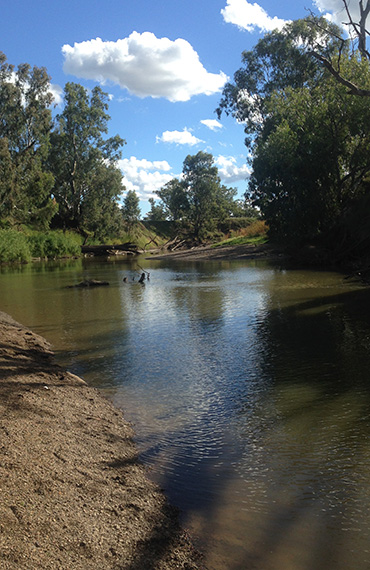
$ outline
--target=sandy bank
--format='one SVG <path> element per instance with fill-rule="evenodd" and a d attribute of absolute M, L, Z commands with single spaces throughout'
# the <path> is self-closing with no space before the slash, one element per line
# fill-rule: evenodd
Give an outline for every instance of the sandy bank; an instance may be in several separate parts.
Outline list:
<path fill-rule="evenodd" d="M 176 510 L 169 506 L 162 492 L 147 479 L 144 468 L 138 461 L 131 429 L 118 411 L 94 389 L 87 386 L 82 380 L 53 364 L 50 348 L 46 341 L 14 321 L 8 315 L 0 314 L 0 569 L 20 569 L 103 570 L 107 569 L 148 570 L 193 569 L 202 568 L 199 558 L 178 523 Z"/>
<path fill-rule="evenodd" d="M 150 258 L 159 260 L 170 259 L 181 261 L 220 261 L 237 260 L 260 259 L 265 259 L 274 260 L 281 259 L 283 255 L 281 248 L 269 244 L 257 245 L 244 244 L 237 246 L 221 246 L 216 248 L 211 246 L 203 246 L 195 247 L 191 249 L 187 249 L 157 254 L 153 254 Z"/>

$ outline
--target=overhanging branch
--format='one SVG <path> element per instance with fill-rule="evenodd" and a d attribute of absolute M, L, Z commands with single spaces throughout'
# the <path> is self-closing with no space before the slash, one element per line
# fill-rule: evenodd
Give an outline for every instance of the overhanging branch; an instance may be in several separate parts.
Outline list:
<path fill-rule="evenodd" d="M 328 59 L 315 51 L 311 50 L 309 53 L 319 61 L 322 63 L 322 64 L 337 81 L 341 84 L 348 88 L 350 94 L 358 96 L 366 97 L 370 97 L 370 89 L 363 89 L 358 86 L 342 76 L 340 73 L 332 64 Z"/>

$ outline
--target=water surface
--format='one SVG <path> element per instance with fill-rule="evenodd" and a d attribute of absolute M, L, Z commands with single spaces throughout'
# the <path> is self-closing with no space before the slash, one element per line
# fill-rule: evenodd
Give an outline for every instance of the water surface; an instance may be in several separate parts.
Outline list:
<path fill-rule="evenodd" d="M 181 508 L 183 525 L 191 530 L 210 567 L 219 570 L 341 570 L 370 568 L 370 377 L 370 290 L 331 272 L 289 270 L 259 262 L 176 263 L 140 260 L 140 264 L 151 274 L 144 287 L 137 283 L 138 266 L 129 262 L 79 261 L 60 263 L 36 264 L 14 269 L 5 268 L 0 272 L 1 308 L 51 341 L 61 363 L 99 388 L 134 422 L 140 452 L 154 479 L 165 489 L 172 502 Z M 85 278 L 108 279 L 111 287 L 85 290 L 66 287 Z"/>

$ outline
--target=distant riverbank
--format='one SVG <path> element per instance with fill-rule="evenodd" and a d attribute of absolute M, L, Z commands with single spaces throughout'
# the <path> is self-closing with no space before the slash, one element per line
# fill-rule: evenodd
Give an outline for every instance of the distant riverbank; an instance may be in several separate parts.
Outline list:
<path fill-rule="evenodd" d="M 204 261 L 211 260 L 215 261 L 236 260 L 261 259 L 277 260 L 284 257 L 284 253 L 282 249 L 277 246 L 269 244 L 256 245 L 250 244 L 243 245 L 223 246 L 215 247 L 210 245 L 200 246 L 189 249 L 185 249 L 174 251 L 170 251 L 163 253 L 156 253 L 150 256 L 150 259 L 156 259 L 160 260 L 169 258 L 181 261 Z"/>
<path fill-rule="evenodd" d="M 54 364 L 50 347 L 44 339 L 21 325 L 4 313 L 0 313 L 0 431 L 1 435 L 0 456 L 1 491 L 0 520 L 0 566 L 6 570 L 71 569 L 75 570 L 110 569 L 145 570 L 200 569 L 199 557 L 179 525 L 176 510 L 169 506 L 162 492 L 147 479 L 145 469 L 139 461 L 130 426 L 116 409 L 94 389 L 87 386 L 84 381 Z"/>

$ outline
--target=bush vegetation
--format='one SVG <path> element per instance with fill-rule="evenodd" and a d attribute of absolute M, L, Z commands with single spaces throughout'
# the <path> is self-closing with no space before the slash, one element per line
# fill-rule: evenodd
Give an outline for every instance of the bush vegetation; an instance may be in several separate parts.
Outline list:
<path fill-rule="evenodd" d="M 30 262 L 34 258 L 60 258 L 80 255 L 82 238 L 77 234 L 72 232 L 52 231 L 45 232 L 31 231 L 26 229 L 22 231 L 11 229 L 2 229 L 0 232 L 0 263 L 24 262 Z"/>
<path fill-rule="evenodd" d="M 260 244 L 268 242 L 268 227 L 264 220 L 253 220 L 245 227 L 241 227 L 240 229 L 232 231 L 229 233 L 227 238 L 215 244 L 215 247 L 226 245 Z"/>
<path fill-rule="evenodd" d="M 30 247 L 26 236 L 21 232 L 14 230 L 2 229 L 0 232 L 0 261 L 5 263 L 12 262 L 26 262 L 30 261 L 31 257 Z"/>

